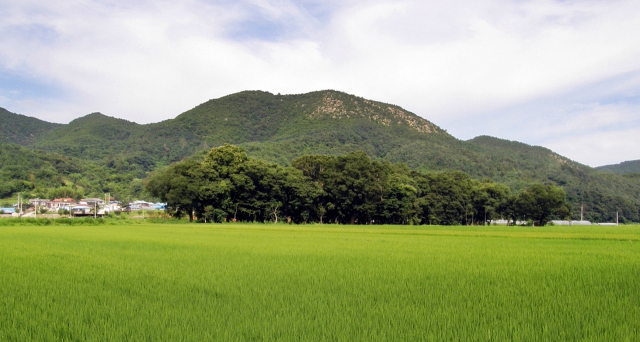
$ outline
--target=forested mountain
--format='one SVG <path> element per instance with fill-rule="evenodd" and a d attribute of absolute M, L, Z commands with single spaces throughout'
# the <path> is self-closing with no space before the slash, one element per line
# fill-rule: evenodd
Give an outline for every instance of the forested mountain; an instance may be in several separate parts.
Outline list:
<path fill-rule="evenodd" d="M 277 95 L 258 91 L 238 93 L 206 102 L 170 120 L 144 125 L 108 117 L 98 113 L 91 114 L 49 131 L 34 141 L 20 144 L 70 156 L 102 162 L 106 164 L 136 164 L 152 170 L 196 153 L 224 143 L 231 143 L 245 147 L 251 155 L 286 165 L 294 158 L 309 153 L 341 154 L 356 150 L 363 150 L 373 157 L 383 158 L 392 151 L 401 156 L 407 145 L 415 140 L 423 139 L 437 141 L 445 138 L 447 146 L 458 141 L 437 126 L 399 107 L 368 100 L 334 91 L 327 91 L 298 95 Z"/>
<path fill-rule="evenodd" d="M 640 160 L 634 160 L 632 161 L 627 161 L 617 164 L 600 166 L 595 169 L 606 172 L 610 172 L 618 174 L 640 173 Z"/>
<path fill-rule="evenodd" d="M 23 145 L 27 145 L 35 142 L 43 134 L 55 128 L 63 126 L 59 124 L 51 123 L 23 115 L 12 113 L 3 108 L 0 108 L 0 143 L 13 143 Z"/>
<path fill-rule="evenodd" d="M 573 217 L 579 218 L 580 208 L 584 204 L 586 218 L 597 222 L 610 221 L 615 221 L 616 211 L 630 219 L 639 220 L 638 211 L 640 207 L 640 178 L 622 176 L 615 174 L 601 172 L 563 157 L 546 148 L 485 136 L 481 136 L 467 141 L 482 148 L 490 159 L 486 161 L 486 176 L 496 181 L 507 185 L 516 192 L 529 184 L 536 182 L 542 182 L 557 185 L 563 187 L 567 195 L 567 199 L 573 206 Z"/>
<path fill-rule="evenodd" d="M 279 95 L 258 91 L 245 91 L 205 102 L 169 120 L 143 125 L 94 113 L 75 120 L 66 125 L 47 124 L 36 119 L 31 131 L 20 129 L 14 135 L 30 137 L 26 139 L 10 138 L 9 142 L 91 162 L 116 174 L 121 173 L 138 177 L 195 154 L 201 154 L 213 147 L 228 143 L 242 147 L 249 156 L 286 166 L 294 159 L 309 154 L 341 155 L 356 151 L 364 151 L 373 159 L 405 164 L 411 169 L 423 172 L 459 170 L 477 179 L 489 178 L 507 185 L 516 192 L 536 182 L 563 186 L 573 207 L 574 218 L 578 216 L 580 204 L 585 204 L 586 218 L 598 221 L 612 220 L 618 210 L 627 219 L 640 220 L 640 181 L 636 178 L 601 172 L 572 161 L 544 148 L 483 136 L 467 141 L 457 139 L 438 126 L 397 106 L 369 100 L 335 91 L 321 91 L 296 95 Z M 27 118 L 13 115 L 6 122 Z M 8 130 L 4 124 L 2 133 Z"/>

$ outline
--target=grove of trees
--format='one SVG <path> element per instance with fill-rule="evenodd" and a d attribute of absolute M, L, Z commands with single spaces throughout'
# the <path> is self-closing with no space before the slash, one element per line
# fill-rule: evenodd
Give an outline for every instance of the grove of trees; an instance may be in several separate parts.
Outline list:
<path fill-rule="evenodd" d="M 468 224 L 482 224 L 500 218 L 507 218 L 513 221 L 531 220 L 537 225 L 543 225 L 553 218 L 563 219 L 569 216 L 571 207 L 566 203 L 564 190 L 554 185 L 535 184 L 514 195 L 507 186 L 488 180 L 479 181 L 460 171 L 423 173 L 409 170 L 405 165 L 373 160 L 363 151 L 340 156 L 324 155 L 306 155 L 293 160 L 289 168 L 257 159 L 249 158 L 242 148 L 227 144 L 210 151 L 202 160 L 190 159 L 176 163 L 154 174 L 146 184 L 146 191 L 167 203 L 173 216 L 187 216 L 192 220 L 215 222 L 231 221 L 312 223 L 374 224 L 438 224 L 443 225 Z"/>

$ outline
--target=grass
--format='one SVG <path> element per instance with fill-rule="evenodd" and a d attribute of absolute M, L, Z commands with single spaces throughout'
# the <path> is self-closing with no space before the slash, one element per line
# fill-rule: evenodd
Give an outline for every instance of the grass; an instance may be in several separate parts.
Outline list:
<path fill-rule="evenodd" d="M 132 225 L 94 226 L 0 226 L 0 341 L 244 341 L 307 340 L 338 341 L 443 341 L 551 341 L 566 340 L 638 341 L 640 333 L 640 226 L 603 227 L 437 227 L 385 226 L 379 227 L 258 225 L 231 224 L 221 225 L 169 225 L 144 223 Z"/>

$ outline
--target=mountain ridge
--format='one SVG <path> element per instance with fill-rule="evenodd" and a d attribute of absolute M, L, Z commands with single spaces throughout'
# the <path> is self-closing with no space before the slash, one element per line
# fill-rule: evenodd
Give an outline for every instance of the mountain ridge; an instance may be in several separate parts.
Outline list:
<path fill-rule="evenodd" d="M 604 172 L 610 172 L 618 174 L 640 173 L 640 160 L 629 160 L 631 161 L 626 161 L 616 164 L 605 165 L 594 168 Z"/>
<path fill-rule="evenodd" d="M 20 114 L 13 113 L 4 108 L 0 107 L 0 143 L 14 143 L 22 145 L 31 143 L 37 139 L 42 134 L 61 126 L 61 124 L 52 123 L 32 117 Z"/>
<path fill-rule="evenodd" d="M 563 185 L 576 214 L 578 203 L 588 203 L 588 216 L 600 219 L 615 217 L 616 208 L 624 208 L 630 218 L 638 218 L 640 184 L 636 179 L 603 173 L 562 156 L 546 148 L 482 135 L 466 141 L 457 139 L 435 124 L 398 106 L 375 101 L 332 90 L 324 90 L 304 94 L 282 95 L 259 91 L 245 91 L 206 101 L 170 119 L 155 123 L 141 124 L 93 113 L 64 125 L 51 127 L 33 139 L 22 141 L 22 145 L 90 161 L 116 169 L 150 172 L 187 157 L 226 143 L 238 145 L 244 148 L 250 156 L 287 166 L 291 160 L 306 154 L 342 154 L 362 150 L 375 159 L 406 163 L 411 169 L 426 172 L 460 170 L 478 179 L 487 178 L 506 184 L 516 192 L 535 182 Z"/>

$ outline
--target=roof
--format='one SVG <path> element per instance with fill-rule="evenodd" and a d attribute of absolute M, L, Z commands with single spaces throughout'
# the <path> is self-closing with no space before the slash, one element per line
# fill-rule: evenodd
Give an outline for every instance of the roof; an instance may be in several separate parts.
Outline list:
<path fill-rule="evenodd" d="M 58 198 L 56 199 L 55 199 L 51 202 L 75 202 L 75 200 L 71 198 Z"/>
<path fill-rule="evenodd" d="M 555 220 L 550 221 L 555 225 L 590 225 L 593 224 L 589 221 L 573 221 Z"/>

